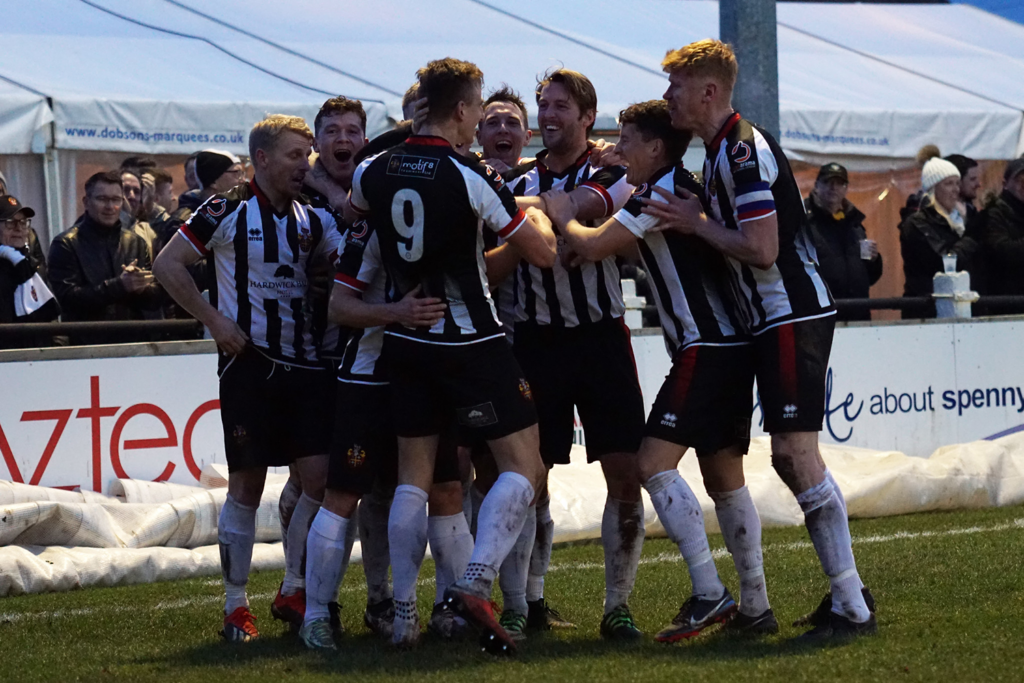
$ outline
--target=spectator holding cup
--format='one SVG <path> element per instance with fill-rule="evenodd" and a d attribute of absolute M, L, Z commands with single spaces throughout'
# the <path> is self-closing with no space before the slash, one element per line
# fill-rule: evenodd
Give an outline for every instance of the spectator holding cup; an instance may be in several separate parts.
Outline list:
<path fill-rule="evenodd" d="M 847 169 L 837 163 L 829 163 L 819 169 L 815 185 L 805 203 L 811 237 L 817 252 L 820 272 L 835 299 L 868 298 L 870 287 L 881 277 L 883 265 L 876 241 L 867 239 L 863 222 L 865 215 L 847 199 L 849 182 Z M 838 320 L 870 320 L 870 311 L 865 309 L 852 311 L 840 309 Z"/>

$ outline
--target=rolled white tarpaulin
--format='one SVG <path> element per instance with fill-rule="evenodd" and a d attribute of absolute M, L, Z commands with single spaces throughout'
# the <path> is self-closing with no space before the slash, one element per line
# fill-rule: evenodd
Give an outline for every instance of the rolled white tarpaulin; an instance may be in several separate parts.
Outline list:
<path fill-rule="evenodd" d="M 215 525 L 226 494 L 224 466 L 211 465 L 203 473 L 201 484 L 222 486 L 210 489 L 124 480 L 112 488 L 115 498 L 0 482 L 0 547 L 0 575 L 0 596 L 100 585 L 109 586 L 220 573 Z M 926 459 L 902 454 L 830 445 L 821 446 L 823 458 L 842 489 L 851 517 L 882 517 L 917 512 L 1004 506 L 1024 502 L 1024 432 L 993 440 L 943 447 Z M 553 468 L 548 479 L 556 543 L 599 538 L 606 490 L 600 465 L 587 465 L 584 447 L 574 446 L 571 465 Z M 765 527 L 802 525 L 804 518 L 794 497 L 771 468 L 769 439 L 755 438 L 745 461 L 746 481 Z M 277 503 L 287 475 L 270 475 L 257 515 L 257 537 L 260 569 L 283 568 L 281 545 L 261 545 L 281 538 Z M 708 532 L 719 532 L 712 502 L 704 491 L 696 458 L 688 453 L 679 468 L 701 502 Z M 665 535 L 645 492 L 645 525 L 649 537 Z M 358 542 L 352 559 L 360 557 Z"/>

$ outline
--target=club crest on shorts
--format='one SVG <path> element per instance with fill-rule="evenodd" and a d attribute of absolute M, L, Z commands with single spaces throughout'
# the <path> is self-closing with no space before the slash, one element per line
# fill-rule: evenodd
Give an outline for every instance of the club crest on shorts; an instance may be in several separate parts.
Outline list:
<path fill-rule="evenodd" d="M 347 450 L 347 460 L 350 467 L 356 468 L 360 467 L 364 464 L 366 457 L 366 451 L 357 443 Z"/>
<path fill-rule="evenodd" d="M 249 437 L 247 431 L 244 426 L 240 425 L 236 425 L 233 431 L 233 438 L 237 444 L 242 445 L 249 441 Z"/>
<path fill-rule="evenodd" d="M 519 378 L 519 390 L 522 396 L 527 400 L 533 400 L 532 391 L 528 382 L 525 378 Z"/>

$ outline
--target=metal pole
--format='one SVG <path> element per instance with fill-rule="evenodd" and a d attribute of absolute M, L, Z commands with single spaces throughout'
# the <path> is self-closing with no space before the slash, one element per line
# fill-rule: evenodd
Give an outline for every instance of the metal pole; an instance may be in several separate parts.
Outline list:
<path fill-rule="evenodd" d="M 780 134 L 779 111 L 777 29 L 775 0 L 719 0 L 720 22 L 720 39 L 731 45 L 736 55 L 739 67 L 739 75 L 733 95 L 733 106 L 747 119 L 761 126 L 778 140 Z"/>
<path fill-rule="evenodd" d="M 64 221 L 63 198 L 58 160 L 58 152 L 54 145 L 55 124 L 51 123 L 49 140 L 47 142 L 43 157 L 44 165 L 44 185 L 46 196 L 46 208 L 48 235 L 41 236 L 47 246 L 54 237 L 69 227 Z"/>

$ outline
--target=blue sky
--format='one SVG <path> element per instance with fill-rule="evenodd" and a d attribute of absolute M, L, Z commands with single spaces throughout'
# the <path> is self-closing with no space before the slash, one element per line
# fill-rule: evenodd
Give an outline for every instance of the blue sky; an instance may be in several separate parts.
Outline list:
<path fill-rule="evenodd" d="M 974 0 L 963 4 L 970 4 L 990 12 L 1018 22 L 1024 24 L 1024 0 Z"/>

